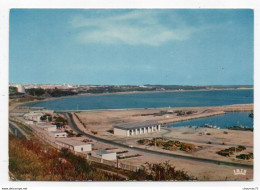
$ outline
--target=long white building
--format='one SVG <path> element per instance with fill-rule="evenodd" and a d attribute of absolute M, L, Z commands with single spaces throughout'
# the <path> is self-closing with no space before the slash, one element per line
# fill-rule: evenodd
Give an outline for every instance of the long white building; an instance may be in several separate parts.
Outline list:
<path fill-rule="evenodd" d="M 114 130 L 114 134 L 116 135 L 123 136 L 132 136 L 145 134 L 154 132 L 159 131 L 160 131 L 161 126 L 158 122 L 154 121 L 142 121 L 144 122 L 127 123 L 117 124 L 113 126 Z"/>

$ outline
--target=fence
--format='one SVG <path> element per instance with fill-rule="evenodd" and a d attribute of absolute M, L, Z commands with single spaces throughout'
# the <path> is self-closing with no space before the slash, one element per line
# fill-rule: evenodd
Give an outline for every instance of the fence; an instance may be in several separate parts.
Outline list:
<path fill-rule="evenodd" d="M 88 155 L 87 158 L 88 160 L 98 162 L 98 163 L 102 163 L 102 159 L 97 157 L 95 157 Z"/>
<path fill-rule="evenodd" d="M 121 160 L 117 165 L 117 161 L 106 160 L 101 158 L 96 157 L 79 152 L 75 152 L 75 151 L 68 149 L 76 155 L 79 155 L 85 157 L 88 161 L 93 162 L 101 163 L 107 165 L 120 168 L 123 169 L 132 171 L 136 171 L 140 168 L 137 166 L 135 166 L 127 164 L 122 163 Z M 21 120 L 20 120 L 13 118 L 11 119 L 18 122 L 19 122 L 27 126 L 31 129 L 32 129 L 34 133 L 44 141 L 48 143 L 54 147 L 60 150 L 63 148 L 62 146 L 55 143 L 56 142 L 51 141 L 47 138 L 42 133 L 38 132 L 35 128 Z"/>
<path fill-rule="evenodd" d="M 136 171 L 140 168 L 136 166 L 135 166 L 122 163 L 119 163 L 119 168 L 126 169 L 124 170 Z"/>
<path fill-rule="evenodd" d="M 110 166 L 117 167 L 117 161 L 112 161 L 103 159 L 103 164 L 109 165 Z M 118 167 L 119 167 L 119 166 L 118 165 Z"/>

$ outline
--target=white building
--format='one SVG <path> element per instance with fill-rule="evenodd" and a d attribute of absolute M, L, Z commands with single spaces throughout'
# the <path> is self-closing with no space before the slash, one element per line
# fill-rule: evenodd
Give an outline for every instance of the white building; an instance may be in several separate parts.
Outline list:
<path fill-rule="evenodd" d="M 53 125 L 49 123 L 45 122 L 39 122 L 35 125 L 38 127 L 44 129 L 42 130 L 51 131 L 56 131 L 57 128 L 56 125 Z"/>
<path fill-rule="evenodd" d="M 44 130 L 49 132 L 54 131 L 58 130 L 57 129 L 56 125 L 50 125 L 48 126 L 44 126 L 43 129 Z"/>
<path fill-rule="evenodd" d="M 34 112 L 30 112 L 24 115 L 24 119 L 32 121 L 40 122 L 42 120 L 40 119 L 44 114 L 40 112 L 35 111 L 37 112 L 32 111 Z"/>
<path fill-rule="evenodd" d="M 47 134 L 49 134 L 49 136 L 57 138 L 63 138 L 67 137 L 67 133 L 62 131 L 51 131 Z"/>
<path fill-rule="evenodd" d="M 160 131 L 161 126 L 158 122 L 154 121 L 142 121 L 144 122 L 127 123 L 117 124 L 113 126 L 114 130 L 114 134 L 116 135 L 123 136 L 131 136 L 140 135 L 148 133 L 157 132 L 155 131 Z"/>
<path fill-rule="evenodd" d="M 35 123 L 32 121 L 26 121 L 25 123 L 30 125 Z"/>
<path fill-rule="evenodd" d="M 20 93 L 25 93 L 25 90 L 24 86 L 19 84 L 20 85 L 15 86 L 17 87 L 17 91 Z"/>
<path fill-rule="evenodd" d="M 101 158 L 107 160 L 115 160 L 117 159 L 116 154 L 116 152 L 112 152 L 105 150 L 94 150 L 96 151 L 92 151 L 91 154 L 93 157 Z"/>
<path fill-rule="evenodd" d="M 50 114 L 51 115 L 55 112 L 52 110 L 34 110 L 36 111 L 32 111 L 28 113 L 24 114 L 24 119 L 32 121 L 41 122 L 41 119 L 40 118 L 46 114 Z"/>
<path fill-rule="evenodd" d="M 76 152 L 91 151 L 92 151 L 92 144 L 83 142 L 81 141 L 71 139 L 67 138 L 65 139 L 56 140 L 55 143 L 65 148 L 71 149 L 72 150 Z"/>

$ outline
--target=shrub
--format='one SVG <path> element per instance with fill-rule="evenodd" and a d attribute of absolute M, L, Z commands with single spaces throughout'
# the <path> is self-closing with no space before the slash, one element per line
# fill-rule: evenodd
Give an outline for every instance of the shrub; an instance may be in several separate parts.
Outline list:
<path fill-rule="evenodd" d="M 240 152 L 246 149 L 246 147 L 240 145 L 236 148 L 237 147 L 231 147 L 227 149 L 221 150 L 217 152 L 216 153 L 223 156 L 228 156 L 233 155 L 235 151 L 238 152 Z"/>
<path fill-rule="evenodd" d="M 235 157 L 237 158 L 246 160 L 253 159 L 253 153 L 250 153 L 246 154 L 241 154 Z"/>
<path fill-rule="evenodd" d="M 95 135 L 99 133 L 96 131 L 91 131 L 91 133 Z"/>
<path fill-rule="evenodd" d="M 238 146 L 236 151 L 242 151 L 246 149 L 246 147 L 241 145 Z"/>
<path fill-rule="evenodd" d="M 184 181 L 195 180 L 197 179 L 193 177 L 188 175 L 187 173 L 181 170 L 176 170 L 175 167 L 171 166 L 168 161 L 163 163 L 157 164 L 151 164 L 147 163 L 141 168 L 130 177 L 130 179 L 133 179 L 142 181 L 146 180 L 159 181 L 173 181 L 171 180 L 178 181 Z"/>

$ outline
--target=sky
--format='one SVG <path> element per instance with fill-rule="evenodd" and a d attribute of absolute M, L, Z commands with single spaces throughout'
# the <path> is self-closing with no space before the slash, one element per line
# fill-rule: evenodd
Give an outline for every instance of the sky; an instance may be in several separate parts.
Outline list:
<path fill-rule="evenodd" d="M 9 66 L 9 83 L 36 84 L 56 84 L 129 85 L 157 84 L 166 85 L 253 85 L 253 56 L 254 36 L 253 31 L 254 15 L 253 10 L 247 9 L 11 9 L 10 13 Z"/>

